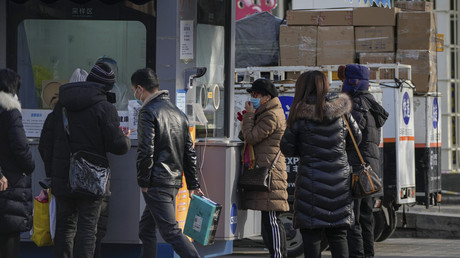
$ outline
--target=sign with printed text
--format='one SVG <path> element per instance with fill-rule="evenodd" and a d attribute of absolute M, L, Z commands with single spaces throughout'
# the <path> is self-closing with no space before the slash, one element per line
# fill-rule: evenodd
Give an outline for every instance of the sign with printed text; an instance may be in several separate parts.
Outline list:
<path fill-rule="evenodd" d="M 45 121 L 47 117 L 52 111 L 52 110 L 30 109 L 23 109 L 22 112 L 22 121 L 26 136 L 26 137 L 31 138 L 39 138 Z"/>
<path fill-rule="evenodd" d="M 180 60 L 193 60 L 194 56 L 194 47 L 193 43 L 194 39 L 194 31 L 193 33 L 194 27 L 193 28 L 194 22 L 195 21 L 191 20 L 181 20 L 180 23 Z"/>

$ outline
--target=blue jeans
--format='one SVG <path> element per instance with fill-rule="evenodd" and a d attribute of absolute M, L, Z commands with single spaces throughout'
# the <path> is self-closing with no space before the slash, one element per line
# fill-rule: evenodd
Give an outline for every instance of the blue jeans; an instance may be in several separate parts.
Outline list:
<path fill-rule="evenodd" d="M 144 199 L 146 203 L 146 207 L 139 223 L 139 238 L 142 240 L 141 257 L 146 258 L 157 258 L 157 247 L 156 230 L 158 229 L 162 237 L 167 243 L 171 244 L 174 250 L 181 258 L 192 257 L 200 257 L 195 247 L 183 233 L 179 227 L 175 217 L 175 200 L 178 190 L 177 188 L 161 187 L 152 187 L 145 193 L 143 192 Z"/>
<path fill-rule="evenodd" d="M 102 199 L 94 199 L 79 197 L 56 197 L 56 206 L 57 210 L 56 219 L 56 225 L 54 257 L 65 258 L 93 258 L 95 248 L 96 234 L 96 228 L 99 216 Z"/>

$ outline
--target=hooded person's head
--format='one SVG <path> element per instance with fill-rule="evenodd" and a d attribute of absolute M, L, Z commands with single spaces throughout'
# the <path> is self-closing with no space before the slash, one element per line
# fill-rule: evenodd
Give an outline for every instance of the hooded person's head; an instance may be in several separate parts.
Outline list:
<path fill-rule="evenodd" d="M 109 91 L 112 89 L 115 82 L 115 75 L 111 68 L 106 64 L 104 63 L 96 63 L 92 69 L 91 70 L 87 78 L 86 77 L 86 81 L 99 83 L 105 85 L 104 90 Z"/>
<path fill-rule="evenodd" d="M 87 80 L 88 74 L 85 70 L 80 68 L 76 68 L 73 73 L 69 80 L 70 83 L 77 82 L 83 82 Z"/>
<path fill-rule="evenodd" d="M 342 92 L 352 95 L 358 91 L 367 91 L 369 88 L 369 68 L 358 64 L 351 64 L 344 66 L 340 66 L 338 70 L 338 77 L 343 81 Z"/>

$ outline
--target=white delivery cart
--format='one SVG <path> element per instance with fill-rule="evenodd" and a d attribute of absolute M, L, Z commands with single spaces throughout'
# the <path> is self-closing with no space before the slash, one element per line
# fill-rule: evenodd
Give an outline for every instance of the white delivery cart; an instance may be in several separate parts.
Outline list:
<path fill-rule="evenodd" d="M 414 143 L 415 137 L 414 122 L 415 118 L 413 100 L 413 91 L 414 87 L 410 80 L 410 66 L 406 65 L 397 65 L 395 72 L 395 78 L 399 78 L 399 69 L 408 69 L 409 79 L 405 81 L 398 80 L 388 81 L 380 81 L 377 74 L 377 80 L 382 88 L 383 96 L 383 106 L 389 114 L 389 116 L 383 128 L 384 146 L 384 203 L 388 207 L 393 201 L 396 206 L 415 203 L 415 158 Z M 389 69 L 384 64 L 382 68 Z"/>
<path fill-rule="evenodd" d="M 441 109 L 441 97 L 440 93 L 434 92 L 423 94 L 414 94 L 415 125 L 415 162 L 416 184 L 416 197 L 417 203 L 424 204 L 428 209 L 430 205 L 437 205 L 441 197 L 441 139 L 441 124 L 440 119 Z"/>

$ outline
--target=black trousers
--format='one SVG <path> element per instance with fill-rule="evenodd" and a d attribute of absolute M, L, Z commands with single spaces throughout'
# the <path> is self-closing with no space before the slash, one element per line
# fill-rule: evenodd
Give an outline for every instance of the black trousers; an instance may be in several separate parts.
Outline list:
<path fill-rule="evenodd" d="M 54 257 L 65 258 L 93 258 L 95 248 L 96 234 L 96 228 L 99 217 L 102 199 L 93 199 L 78 197 L 56 197 L 56 206 L 57 210 L 56 219 L 56 225 Z"/>
<path fill-rule="evenodd" d="M 304 258 L 321 258 L 321 248 L 322 232 L 324 231 L 328 240 L 332 257 L 333 258 L 348 258 L 347 233 L 347 227 L 342 227 L 338 228 L 312 229 L 301 229 L 302 236 L 304 248 Z"/>
<path fill-rule="evenodd" d="M 287 257 L 286 240 L 286 235 L 284 226 L 278 218 L 279 212 L 273 211 L 261 211 L 261 232 L 265 246 L 269 249 L 271 257 L 278 258 L 282 258 Z"/>
<path fill-rule="evenodd" d="M 360 199 L 354 199 L 355 225 L 350 228 L 347 236 L 349 252 L 350 258 L 374 257 L 374 239 L 373 228 L 374 224 L 373 215 L 373 202 L 372 197 L 368 197 Z"/>
<path fill-rule="evenodd" d="M 190 257 L 191 258 L 200 257 L 195 247 L 183 233 L 179 227 L 175 217 L 175 200 L 178 190 L 177 188 L 157 187 L 152 187 L 145 193 L 143 192 L 144 199 L 146 203 L 146 207 L 139 223 L 139 236 L 142 242 L 141 253 L 142 258 L 157 258 L 157 245 L 156 230 L 158 229 L 162 237 L 167 243 L 171 244 L 175 252 L 182 258 Z"/>
<path fill-rule="evenodd" d="M 20 236 L 20 232 L 14 232 L 12 233 L 0 233 L 0 258 L 18 258 L 19 256 Z"/>
<path fill-rule="evenodd" d="M 107 231 L 109 215 L 109 207 L 110 195 L 106 195 L 103 199 L 101 204 L 100 215 L 97 224 L 96 241 L 95 245 L 95 249 L 93 258 L 101 258 L 101 252 L 102 240 L 105 236 Z"/>

